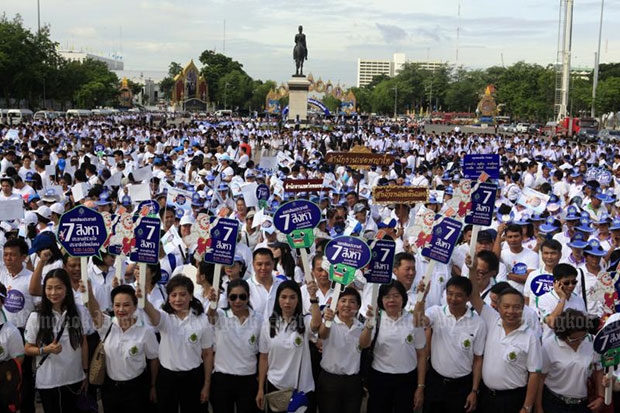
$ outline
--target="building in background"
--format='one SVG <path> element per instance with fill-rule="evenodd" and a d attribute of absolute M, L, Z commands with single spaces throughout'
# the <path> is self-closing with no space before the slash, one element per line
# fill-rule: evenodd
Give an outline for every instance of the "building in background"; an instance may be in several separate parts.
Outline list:
<path fill-rule="evenodd" d="M 401 70 L 405 64 L 413 64 L 417 65 L 422 69 L 434 71 L 448 64 L 444 62 L 431 62 L 413 61 L 407 60 L 404 53 L 394 53 L 392 60 L 380 60 L 358 59 L 357 70 L 357 87 L 364 87 L 371 83 L 373 79 L 377 76 L 385 75 L 391 77 L 396 76 Z"/>
<path fill-rule="evenodd" d="M 109 70 L 116 71 L 122 71 L 124 68 L 124 63 L 121 56 L 103 56 L 91 53 L 81 51 L 65 50 L 60 50 L 59 53 L 61 57 L 67 60 L 71 61 L 75 61 L 82 62 L 88 59 L 104 62 L 107 66 Z"/>

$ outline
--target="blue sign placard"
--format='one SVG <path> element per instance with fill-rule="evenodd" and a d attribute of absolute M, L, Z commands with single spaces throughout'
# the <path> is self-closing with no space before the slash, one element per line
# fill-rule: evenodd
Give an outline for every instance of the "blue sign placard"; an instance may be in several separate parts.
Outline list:
<path fill-rule="evenodd" d="M 261 200 L 266 201 L 269 199 L 270 195 L 270 191 L 269 187 L 265 184 L 261 184 L 257 186 L 256 191 L 256 196 L 258 200 Z"/>
<path fill-rule="evenodd" d="M 98 212 L 90 208 L 83 206 L 78 206 L 63 214 L 59 220 L 57 237 L 60 243 L 65 249 L 69 255 L 79 257 L 98 256 L 100 248 L 103 246 L 107 238 L 107 232 L 103 216 Z"/>
<path fill-rule="evenodd" d="M 369 262 L 371 258 L 371 252 L 370 248 L 364 240 L 350 236 L 340 236 L 331 240 L 325 247 L 325 255 L 331 264 L 343 264 L 358 269 L 365 267 Z"/>
<path fill-rule="evenodd" d="M 596 335 L 594 339 L 593 344 L 594 349 L 597 353 L 602 354 L 612 349 L 619 348 L 620 346 L 620 320 L 610 322 L 603 327 Z"/>
<path fill-rule="evenodd" d="M 525 263 L 517 263 L 513 266 L 512 271 L 512 273 L 516 275 L 525 275 L 527 272 L 528 267 L 527 266 Z"/>
<path fill-rule="evenodd" d="M 371 250 L 371 260 L 364 275 L 366 279 L 369 283 L 381 283 L 383 284 L 391 282 L 393 269 L 395 252 L 395 242 L 391 240 L 377 240 Z"/>
<path fill-rule="evenodd" d="M 321 209 L 315 204 L 306 200 L 294 200 L 283 205 L 277 210 L 274 216 L 274 224 L 278 230 L 285 234 L 288 234 L 295 230 L 298 230 L 316 227 L 320 221 L 321 215 Z"/>
<path fill-rule="evenodd" d="M 155 264 L 159 262 L 160 235 L 161 229 L 161 220 L 157 217 L 141 217 L 136 223 L 134 230 L 135 245 L 130 255 L 130 260 L 136 262 L 151 264 Z"/>
<path fill-rule="evenodd" d="M 491 179 L 499 179 L 500 158 L 499 154 L 465 154 L 462 167 L 463 177 L 467 179 L 477 180 L 482 172 L 486 172 Z"/>
<path fill-rule="evenodd" d="M 473 193 L 471 197 L 472 202 L 472 206 L 465 219 L 465 223 L 468 224 L 487 226 L 491 225 L 495 208 L 495 203 L 497 191 L 497 186 L 487 182 L 478 184 L 477 189 Z"/>
<path fill-rule="evenodd" d="M 422 249 L 422 255 L 433 260 L 446 264 L 449 262 L 455 246 L 462 230 L 462 223 L 456 219 L 450 218 L 445 218 L 433 227 L 430 247 Z"/>
<path fill-rule="evenodd" d="M 101 154 L 105 151 L 105 149 L 104 145 L 100 144 L 95 145 L 95 149 L 94 147 L 96 153 Z"/>
<path fill-rule="evenodd" d="M 142 209 L 148 208 L 148 213 L 147 211 L 146 215 L 151 216 L 155 216 L 159 215 L 160 207 L 159 203 L 153 200 L 146 200 L 139 203 L 137 211 L 138 210 L 140 212 L 144 210 Z"/>
<path fill-rule="evenodd" d="M 530 288 L 532 292 L 536 297 L 541 296 L 547 292 L 553 290 L 553 286 L 554 280 L 552 274 L 540 274 L 531 281 Z"/>
<path fill-rule="evenodd" d="M 111 214 L 110 218 L 112 223 L 111 232 L 111 236 L 115 233 L 116 229 L 120 225 L 120 218 L 121 216 L 117 214 Z M 121 245 L 108 245 L 108 253 L 115 255 L 120 255 L 122 250 Z"/>
<path fill-rule="evenodd" d="M 206 262 L 225 265 L 228 266 L 233 265 L 239 227 L 238 221 L 233 219 L 220 218 L 215 225 L 212 225 L 210 232 L 210 247 L 206 250 L 204 258 Z"/>

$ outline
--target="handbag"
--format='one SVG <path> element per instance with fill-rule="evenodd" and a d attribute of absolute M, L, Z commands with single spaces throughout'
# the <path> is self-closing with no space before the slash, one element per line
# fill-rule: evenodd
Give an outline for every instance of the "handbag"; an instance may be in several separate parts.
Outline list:
<path fill-rule="evenodd" d="M 89 370 L 89 383 L 93 385 L 101 385 L 104 383 L 106 375 L 106 360 L 104 345 L 105 340 L 108 336 L 111 330 L 113 323 L 112 322 L 104 338 L 97 346 L 94 352 L 91 362 Z"/>
<path fill-rule="evenodd" d="M 293 393 L 293 389 L 286 389 L 284 390 L 279 390 L 268 393 L 265 396 L 265 400 L 266 406 L 269 410 L 273 411 L 282 412 L 286 412 L 291 398 Z"/>
<path fill-rule="evenodd" d="M 600 328 L 601 324 L 601 318 L 597 316 L 593 315 L 587 314 L 588 323 L 587 328 L 588 333 L 592 335 L 596 335 Z M 587 313 L 588 307 L 587 298 L 586 296 L 585 277 L 583 269 L 579 269 L 581 276 L 581 285 L 582 295 L 585 306 Z"/>

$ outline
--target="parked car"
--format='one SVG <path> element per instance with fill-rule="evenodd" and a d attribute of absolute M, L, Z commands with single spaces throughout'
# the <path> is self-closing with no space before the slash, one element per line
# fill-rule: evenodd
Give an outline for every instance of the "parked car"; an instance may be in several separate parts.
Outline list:
<path fill-rule="evenodd" d="M 499 131 L 501 132 L 505 132 L 512 133 L 516 132 L 516 128 L 515 124 L 511 123 L 512 124 L 503 124 L 499 127 Z"/>
<path fill-rule="evenodd" d="M 542 125 L 538 124 L 531 124 L 528 128 L 527 132 L 531 134 L 537 134 L 542 133 L 543 129 Z"/>
<path fill-rule="evenodd" d="M 516 127 L 516 132 L 520 133 L 524 133 L 528 132 L 528 129 L 530 125 L 529 123 L 518 123 Z"/>
<path fill-rule="evenodd" d="M 598 132 L 598 138 L 602 141 L 606 143 L 613 143 L 620 142 L 620 130 L 606 129 L 604 129 Z"/>
<path fill-rule="evenodd" d="M 598 130 L 593 128 L 581 128 L 576 136 L 576 140 L 579 142 L 596 142 L 598 139 Z"/>

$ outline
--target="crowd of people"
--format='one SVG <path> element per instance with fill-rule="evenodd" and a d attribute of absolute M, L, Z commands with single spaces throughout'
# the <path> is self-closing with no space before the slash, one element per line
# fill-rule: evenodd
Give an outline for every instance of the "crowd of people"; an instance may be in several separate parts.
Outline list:
<path fill-rule="evenodd" d="M 606 386 L 620 391 L 620 374 L 605 379 L 599 355 L 593 349 L 593 335 L 606 323 L 618 318 L 617 266 L 620 259 L 620 151 L 614 146 L 586 145 L 559 137 L 452 132 L 441 133 L 403 121 L 345 119 L 313 128 L 285 127 L 256 119 L 211 119 L 156 125 L 150 117 L 116 115 L 82 120 L 39 122 L 0 127 L 2 146 L 0 165 L 0 308 L 0 370 L 21 365 L 20 398 L 0 394 L 0 411 L 34 412 L 37 397 L 46 412 L 92 411 L 99 396 L 104 412 L 206 412 L 209 405 L 214 413 L 269 411 L 346 412 L 566 412 L 613 411 L 603 403 Z M 132 188 L 146 183 L 159 207 L 162 240 L 179 240 L 160 244 L 159 263 L 147 265 L 142 292 L 139 265 L 105 250 L 87 260 L 88 284 L 82 284 L 82 260 L 64 252 L 57 238 L 59 218 L 78 204 L 106 213 L 139 212 Z M 416 245 L 415 217 L 426 208 L 443 215 L 463 176 L 462 166 L 464 154 L 500 154 L 495 217 L 487 229 L 464 226 L 449 264 L 433 263 L 428 286 L 422 279 L 431 263 Z M 335 288 L 329 277 L 330 263 L 324 252 L 327 242 L 343 234 L 367 239 L 394 239 L 396 247 L 392 282 L 380 286 L 376 302 L 362 271 L 340 294 L 334 310 L 330 307 Z M 234 261 L 215 278 L 216 265 L 201 261 L 191 230 L 200 214 L 237 220 L 239 228 Z M 287 201 L 304 198 L 318 204 L 322 214 L 306 264 L 274 224 L 274 212 Z M 357 169 L 324 161 L 328 152 L 350 150 L 355 144 L 395 156 L 392 166 Z M 372 189 L 382 185 L 421 186 L 431 190 L 427 203 L 379 204 L 373 201 Z M 93 352 L 101 341 L 105 350 L 106 377 L 101 387 L 88 384 Z M 287 193 L 284 180 L 323 179 L 323 191 Z M 548 200 L 541 208 L 520 201 L 524 192 L 533 190 Z M 15 215 L 2 202 L 20 200 L 24 209 L 23 219 L 3 219 Z M 268 200 L 259 200 L 245 189 L 264 183 L 269 189 Z M 478 236 L 470 257 L 472 232 Z M 223 280 L 216 290 L 214 278 Z"/>

